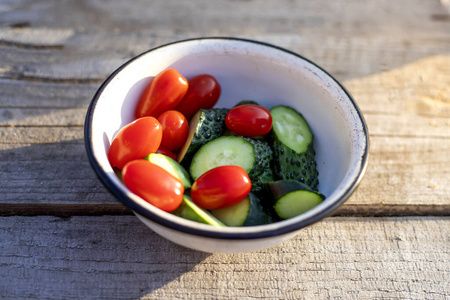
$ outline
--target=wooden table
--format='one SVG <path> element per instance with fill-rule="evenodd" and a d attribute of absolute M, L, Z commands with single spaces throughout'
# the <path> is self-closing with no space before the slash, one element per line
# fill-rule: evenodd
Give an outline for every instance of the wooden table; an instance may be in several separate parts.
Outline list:
<path fill-rule="evenodd" d="M 374 298 L 405 299 L 450 299 L 450 13 L 439 0 L 242 1 L 168 1 L 85 1 L 3 0 L 0 4 L 0 281 L 0 299 L 44 298 L 49 299 L 145 299 L 301 298 L 368 299 Z M 118 66 L 135 55 L 155 46 L 182 39 L 203 36 L 236 36 L 272 43 L 299 53 L 325 68 L 348 88 L 362 109 L 369 126 L 371 143 L 369 168 L 358 190 L 333 216 L 305 229 L 296 237 L 280 246 L 254 253 L 230 255 L 201 253 L 174 244 L 155 234 L 141 223 L 103 187 L 91 168 L 84 150 L 83 127 L 87 107 L 100 83 Z"/>

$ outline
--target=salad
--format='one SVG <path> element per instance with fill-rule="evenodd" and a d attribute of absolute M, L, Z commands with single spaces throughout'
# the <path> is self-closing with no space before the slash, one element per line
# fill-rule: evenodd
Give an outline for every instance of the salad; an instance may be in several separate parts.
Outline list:
<path fill-rule="evenodd" d="M 248 226 L 268 224 L 299 215 L 321 203 L 326 197 L 318 191 L 318 174 L 313 143 L 314 137 L 306 121 L 300 113 L 291 107 L 280 105 L 268 109 L 251 100 L 244 100 L 230 108 L 215 108 L 221 93 L 221 86 L 212 75 L 202 74 L 188 80 L 175 69 L 166 69 L 156 76 L 146 88 L 140 99 L 135 113 L 136 119 L 119 130 L 112 143 L 108 153 L 110 164 L 128 189 L 159 209 L 187 219 L 215 226 Z"/>

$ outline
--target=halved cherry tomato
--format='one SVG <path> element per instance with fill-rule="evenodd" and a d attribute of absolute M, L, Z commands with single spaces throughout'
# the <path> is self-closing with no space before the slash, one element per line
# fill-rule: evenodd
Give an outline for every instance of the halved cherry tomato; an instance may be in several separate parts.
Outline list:
<path fill-rule="evenodd" d="M 187 93 L 182 100 L 175 109 L 183 114 L 189 120 L 198 110 L 202 108 L 207 109 L 212 108 L 217 102 L 220 96 L 221 92 L 221 88 L 219 84 L 213 76 L 206 74 L 196 76 L 188 81 L 189 87 Z"/>
<path fill-rule="evenodd" d="M 233 107 L 228 113 L 225 118 L 225 123 L 228 129 L 237 134 L 244 136 L 249 137 L 267 134 L 271 130 L 272 126 L 272 118 L 269 110 L 264 107 L 257 105 L 249 104 Z"/>
<path fill-rule="evenodd" d="M 156 152 L 157 153 L 159 153 L 167 156 L 175 160 L 176 160 L 176 154 L 171 151 L 167 149 L 162 146 L 160 146 Z"/>
<path fill-rule="evenodd" d="M 246 172 L 242 167 L 233 165 L 215 167 L 202 175 L 193 183 L 191 190 L 191 196 L 194 203 L 205 209 L 218 209 L 228 207 L 237 203 L 247 196 L 251 189 L 251 182 Z"/>
<path fill-rule="evenodd" d="M 187 138 L 189 127 L 188 122 L 185 117 L 181 112 L 173 110 L 169 110 L 159 115 L 158 120 L 161 124 L 163 130 L 163 134 L 162 138 L 161 145 L 169 150 L 175 150 L 182 146 L 185 142 Z"/>
<path fill-rule="evenodd" d="M 140 99 L 136 111 L 136 117 L 139 118 L 145 116 L 152 116 L 157 118 L 159 115 L 165 111 L 175 108 L 185 95 L 188 89 L 188 82 L 179 72 L 174 69 L 166 69 L 158 74 L 147 87 Z"/>
<path fill-rule="evenodd" d="M 160 145 L 162 137 L 162 128 L 158 120 L 153 117 L 143 117 L 132 122 L 121 128 L 115 137 L 108 152 L 108 158 L 111 165 L 121 169 L 128 162 L 135 159 L 140 159 L 148 155 L 148 154 L 156 152 Z"/>
<path fill-rule="evenodd" d="M 145 160 L 134 160 L 125 165 L 122 171 L 123 180 L 128 189 L 145 200 L 146 201 L 160 209 L 169 212 L 174 211 L 181 203 L 183 199 L 184 187 L 180 180 L 179 180 L 162 168 Z"/>

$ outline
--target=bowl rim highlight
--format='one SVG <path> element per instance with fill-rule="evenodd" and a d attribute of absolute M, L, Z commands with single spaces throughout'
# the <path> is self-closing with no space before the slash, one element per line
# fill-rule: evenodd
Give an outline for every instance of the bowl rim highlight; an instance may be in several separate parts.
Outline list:
<path fill-rule="evenodd" d="M 346 201 L 356 189 L 363 177 L 367 168 L 369 152 L 369 137 L 368 128 L 363 115 L 356 102 L 344 86 L 325 70 L 313 62 L 297 53 L 269 43 L 248 39 L 229 37 L 201 37 L 181 40 L 154 47 L 126 61 L 111 74 L 107 78 L 98 89 L 89 105 L 85 119 L 84 136 L 85 146 L 89 161 L 97 176 L 106 188 L 119 200 L 134 212 L 165 227 L 181 232 L 198 236 L 220 239 L 240 240 L 259 239 L 288 234 L 299 230 L 326 217 Z M 188 43 L 199 42 L 201 41 L 251 43 L 262 47 L 266 47 L 292 55 L 319 69 L 343 91 L 356 113 L 362 127 L 365 146 L 362 151 L 357 170 L 352 181 L 340 195 L 333 201 L 324 202 L 310 211 L 291 219 L 265 225 L 246 227 L 216 227 L 186 220 L 162 211 L 157 214 L 136 203 L 120 188 L 116 184 L 97 161 L 93 149 L 94 141 L 92 137 L 93 116 L 96 106 L 103 91 L 117 74 L 127 66 L 141 57 L 161 48 Z M 170 220 L 172 217 L 181 219 L 176 221 Z"/>

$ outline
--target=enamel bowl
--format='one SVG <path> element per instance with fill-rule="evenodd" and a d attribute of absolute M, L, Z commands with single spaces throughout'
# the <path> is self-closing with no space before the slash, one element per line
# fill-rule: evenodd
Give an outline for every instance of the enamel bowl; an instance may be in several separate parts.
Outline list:
<path fill-rule="evenodd" d="M 256 41 L 231 38 L 201 38 L 176 42 L 152 49 L 131 59 L 109 76 L 96 93 L 88 109 L 85 125 L 85 140 L 87 153 L 92 166 L 101 181 L 115 197 L 132 210 L 140 220 L 158 234 L 180 245 L 205 252 L 222 252 L 233 253 L 254 251 L 274 246 L 294 236 L 303 228 L 326 217 L 339 207 L 356 189 L 364 174 L 367 165 L 369 144 L 367 127 L 362 114 L 355 101 L 340 83 L 314 63 L 295 53 L 276 46 Z M 167 68 L 175 68 L 186 78 L 205 73 L 213 75 L 222 86 L 222 93 L 216 107 L 231 107 L 242 99 L 251 99 L 268 108 L 281 104 L 291 106 L 301 112 L 309 124 L 315 137 L 316 158 L 319 174 L 319 191 L 328 197 L 321 204 L 299 216 L 279 222 L 262 226 L 218 228 L 184 219 L 159 210 L 128 190 L 116 176 L 107 159 L 107 153 L 113 138 L 120 128 L 134 120 L 134 112 L 141 94 L 155 75 Z"/>

